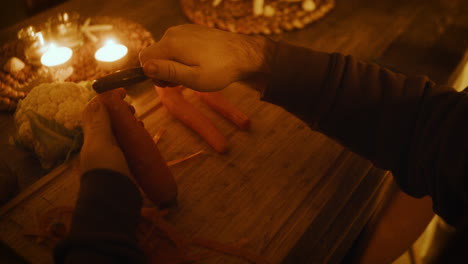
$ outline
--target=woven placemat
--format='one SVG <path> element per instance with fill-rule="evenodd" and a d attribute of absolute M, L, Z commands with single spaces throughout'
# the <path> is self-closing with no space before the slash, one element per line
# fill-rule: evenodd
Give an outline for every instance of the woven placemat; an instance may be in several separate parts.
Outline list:
<path fill-rule="evenodd" d="M 128 48 L 128 53 L 126 56 L 126 61 L 123 68 L 126 68 L 139 66 L 139 59 L 138 55 L 140 51 L 154 43 L 154 40 L 150 32 L 149 32 L 141 25 L 123 18 L 105 17 L 96 17 L 91 19 L 91 24 L 109 24 L 113 26 L 113 30 L 94 33 L 98 39 L 105 39 L 108 37 L 113 37 Z M 93 80 L 119 69 L 102 66 L 95 60 L 94 55 L 96 51 L 102 44 L 102 42 L 93 43 L 88 39 L 86 39 L 85 44 L 76 51 L 71 61 L 74 68 L 74 73 L 66 80 L 75 82 L 85 80 Z"/>
<path fill-rule="evenodd" d="M 99 25 L 103 24 L 112 25 L 112 29 L 107 31 L 92 32 L 99 41 L 93 42 L 88 38 L 84 38 L 83 45 L 75 49 L 70 64 L 73 68 L 73 73 L 64 81 L 71 81 L 76 82 L 96 79 L 119 69 L 108 65 L 102 65 L 95 60 L 94 55 L 97 49 L 103 45 L 103 41 L 109 37 L 116 39 L 128 48 L 128 54 L 126 55 L 124 64 L 118 64 L 118 67 L 123 68 L 135 67 L 139 65 L 138 53 L 144 48 L 150 46 L 154 41 L 152 35 L 142 25 L 126 19 L 111 17 L 92 17 L 89 25 Z M 26 59 L 24 53 L 24 43 L 19 40 L 12 40 L 0 46 L 1 53 L 0 58 L 0 111 L 14 111 L 16 106 L 16 102 L 27 94 L 28 90 L 45 80 L 45 76 L 48 72 L 46 67 L 32 65 Z M 7 72 L 2 68 L 11 57 L 16 57 L 22 60 L 25 64 L 24 70 L 14 73 Z"/>
<path fill-rule="evenodd" d="M 302 2 L 293 2 L 273 0 L 264 0 L 264 6 L 268 6 L 269 10 L 274 10 L 273 14 L 267 14 L 255 16 L 253 10 L 253 0 L 240 0 L 236 1 L 230 0 L 224 0 L 216 6 L 213 5 L 213 0 L 181 0 L 182 9 L 185 14 L 192 22 L 233 32 L 237 32 L 247 34 L 279 34 L 283 32 L 302 28 L 307 25 L 322 18 L 335 7 L 335 0 L 315 0 L 315 4 L 316 8 L 312 11 L 305 11 L 302 6 Z"/>

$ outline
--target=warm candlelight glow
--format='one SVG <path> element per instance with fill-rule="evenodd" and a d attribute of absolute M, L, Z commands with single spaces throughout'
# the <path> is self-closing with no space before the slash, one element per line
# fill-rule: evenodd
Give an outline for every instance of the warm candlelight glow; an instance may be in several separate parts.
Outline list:
<path fill-rule="evenodd" d="M 108 40 L 105 44 L 105 45 L 96 51 L 95 56 L 96 60 L 104 62 L 111 62 L 116 61 L 122 58 L 126 55 L 128 51 L 127 47 L 112 40 Z"/>
<path fill-rule="evenodd" d="M 57 46 L 53 43 L 51 43 L 48 49 L 41 58 L 41 63 L 46 66 L 50 67 L 59 65 L 63 64 L 69 60 L 72 56 L 73 53 L 71 49 L 66 47 L 59 47 Z"/>
<path fill-rule="evenodd" d="M 48 33 L 50 35 L 50 39 L 52 40 L 60 46 L 68 47 L 74 49 L 82 45 L 83 43 L 83 34 L 80 29 L 81 29 L 80 20 L 80 15 L 75 12 L 61 12 L 56 15 L 49 18 L 48 21 L 49 30 Z"/>

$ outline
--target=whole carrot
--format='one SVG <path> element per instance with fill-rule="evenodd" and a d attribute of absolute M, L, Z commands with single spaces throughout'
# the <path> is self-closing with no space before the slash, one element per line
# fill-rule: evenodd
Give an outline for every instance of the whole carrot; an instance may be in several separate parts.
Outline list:
<path fill-rule="evenodd" d="M 249 117 L 238 109 L 228 101 L 224 97 L 220 92 L 207 92 L 205 93 L 201 92 L 197 92 L 201 100 L 207 104 L 211 108 L 216 111 L 239 127 L 240 129 L 247 130 L 250 126 L 250 121 Z"/>
<path fill-rule="evenodd" d="M 156 92 L 159 94 L 161 101 L 171 114 L 200 135 L 214 150 L 220 153 L 226 152 L 228 148 L 227 140 L 225 138 L 214 124 L 183 97 L 180 87 L 170 88 L 162 88 L 155 85 Z"/>
<path fill-rule="evenodd" d="M 106 107 L 109 114 L 114 135 L 127 160 L 130 169 L 136 181 L 151 201 L 157 205 L 162 205 L 175 201 L 177 194 L 177 187 L 174 179 L 151 136 L 143 126 L 139 122 L 131 111 L 127 103 L 122 100 L 125 95 L 125 90 L 119 89 L 109 91 L 98 95 L 100 100 Z"/>

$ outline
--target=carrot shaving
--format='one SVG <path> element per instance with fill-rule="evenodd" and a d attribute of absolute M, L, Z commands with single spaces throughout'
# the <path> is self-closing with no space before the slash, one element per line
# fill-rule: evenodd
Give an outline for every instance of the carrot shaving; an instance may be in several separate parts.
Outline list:
<path fill-rule="evenodd" d="M 56 243 L 60 240 L 63 239 L 68 232 L 70 228 L 73 209 L 72 207 L 61 206 L 47 210 L 42 214 L 37 213 L 35 218 L 37 227 L 23 232 L 24 236 L 30 236 L 35 237 L 37 243 L 42 243 L 46 241 L 51 241 L 52 243 Z"/>
<path fill-rule="evenodd" d="M 169 264 L 179 264 L 199 262 L 223 254 L 241 258 L 255 264 L 267 264 L 271 263 L 264 257 L 250 250 L 243 248 L 248 242 L 248 239 L 242 239 L 237 242 L 228 244 L 205 238 L 198 237 L 192 238 L 188 238 L 179 232 L 176 227 L 163 218 L 168 214 L 168 210 L 162 210 L 152 207 L 146 207 L 141 209 L 141 218 L 137 234 L 138 241 L 148 260 L 148 263 Z M 50 241 L 54 244 L 64 237 L 70 230 L 71 218 L 74 209 L 70 207 L 56 207 L 48 210 L 38 217 L 37 221 L 38 227 L 28 231 L 23 235 L 33 236 L 39 239 Z M 190 247 L 204 248 L 212 251 L 202 252 L 193 252 L 189 254 Z"/>
<path fill-rule="evenodd" d="M 214 257 L 216 257 L 218 254 L 211 252 L 204 252 L 206 253 L 193 254 L 195 255 L 187 256 L 185 259 L 185 260 L 187 263 L 191 263 L 208 259 Z"/>
<path fill-rule="evenodd" d="M 169 210 L 165 209 L 164 210 L 160 210 L 156 208 L 152 207 L 143 207 L 141 210 L 141 216 L 149 218 L 154 217 L 162 217 L 166 216 L 169 212 Z"/>
<path fill-rule="evenodd" d="M 149 230 L 144 231 L 143 237 L 140 241 L 140 244 L 144 246 L 144 245 L 148 243 L 152 236 L 153 236 L 157 226 L 154 220 L 153 219 L 157 218 L 161 218 L 168 214 L 169 211 L 167 209 L 165 210 L 159 210 L 155 208 L 151 207 L 143 207 L 141 210 L 141 216 L 143 221 L 145 218 L 149 220 L 150 224 Z"/>
<path fill-rule="evenodd" d="M 159 128 L 155 135 L 153 136 L 153 140 L 155 144 L 157 144 L 161 138 L 164 133 L 165 133 L 166 129 L 164 128 Z"/>
<path fill-rule="evenodd" d="M 181 262 L 170 262 L 173 263 L 190 263 L 216 256 L 215 254 L 208 252 L 195 255 L 187 256 L 187 247 L 190 245 L 195 245 L 233 256 L 239 257 L 256 264 L 266 264 L 271 263 L 262 256 L 252 251 L 242 248 L 248 241 L 245 239 L 240 239 L 237 243 L 229 244 L 222 243 L 212 240 L 198 237 L 188 240 L 182 236 L 176 228 L 162 217 L 154 212 L 153 210 L 152 215 L 148 215 L 158 229 L 164 233 L 174 244 L 179 250 L 179 254 L 180 254 L 185 256 L 185 261 L 177 260 Z"/>
<path fill-rule="evenodd" d="M 141 240 L 140 244 L 143 246 L 145 246 L 150 240 L 155 230 L 156 226 L 154 223 L 152 223 L 149 230 L 145 236 L 144 234 L 144 236 Z"/>
<path fill-rule="evenodd" d="M 189 240 L 184 237 L 177 231 L 175 227 L 168 222 L 164 220 L 165 219 L 159 217 L 159 218 L 154 219 L 156 226 L 165 233 L 169 239 L 173 242 L 176 247 L 181 248 L 187 247 L 188 245 Z"/>
<path fill-rule="evenodd" d="M 183 158 L 177 159 L 178 160 L 168 161 L 167 164 L 168 166 L 172 166 L 182 162 L 188 160 L 197 156 L 203 153 L 205 151 L 201 150 L 197 152 Z"/>
<path fill-rule="evenodd" d="M 243 258 L 253 263 L 260 264 L 266 264 L 271 263 L 262 256 L 252 251 L 233 245 L 226 244 L 222 243 L 212 240 L 204 238 L 197 237 L 192 239 L 192 243 L 196 245 L 218 251 L 226 254 Z"/>
<path fill-rule="evenodd" d="M 167 264 L 173 264 L 187 263 L 185 262 L 187 250 L 175 247 L 169 240 L 161 236 L 155 235 L 150 239 L 150 244 L 146 245 L 142 248 L 145 253 L 148 263 Z"/>
<path fill-rule="evenodd" d="M 175 246 L 179 248 L 186 247 L 187 245 L 188 240 L 179 233 L 174 226 L 169 223 L 170 222 L 165 221 L 163 217 L 162 218 L 163 213 L 161 213 L 157 210 L 155 209 L 151 209 L 153 210 L 147 210 L 146 213 L 145 217 L 147 217 L 170 241 L 174 243 Z"/>
<path fill-rule="evenodd" d="M 47 234 L 44 234 L 41 230 L 35 229 L 28 229 L 23 232 L 23 235 L 26 236 L 36 237 L 38 239 L 37 242 L 39 243 L 41 242 L 40 239 L 45 239 L 47 238 Z"/>

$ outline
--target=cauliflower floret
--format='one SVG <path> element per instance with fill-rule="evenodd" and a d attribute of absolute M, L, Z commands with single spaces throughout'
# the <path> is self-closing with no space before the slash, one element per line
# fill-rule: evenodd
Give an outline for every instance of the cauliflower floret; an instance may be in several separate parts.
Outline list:
<path fill-rule="evenodd" d="M 22 145 L 35 151 L 40 160 L 43 167 L 47 168 L 54 165 L 58 157 L 63 155 L 64 147 L 59 145 L 65 143 L 69 145 L 73 135 L 72 131 L 80 131 L 81 123 L 81 113 L 87 103 L 95 94 L 93 90 L 86 88 L 82 85 L 70 82 L 61 82 L 57 83 L 47 83 L 36 86 L 29 93 L 18 105 L 15 115 L 15 122 L 17 126 L 16 141 Z M 45 131 L 48 133 L 39 133 L 36 131 Z M 36 123 L 30 124 L 33 119 Z M 52 137 L 53 140 L 48 140 Z"/>

